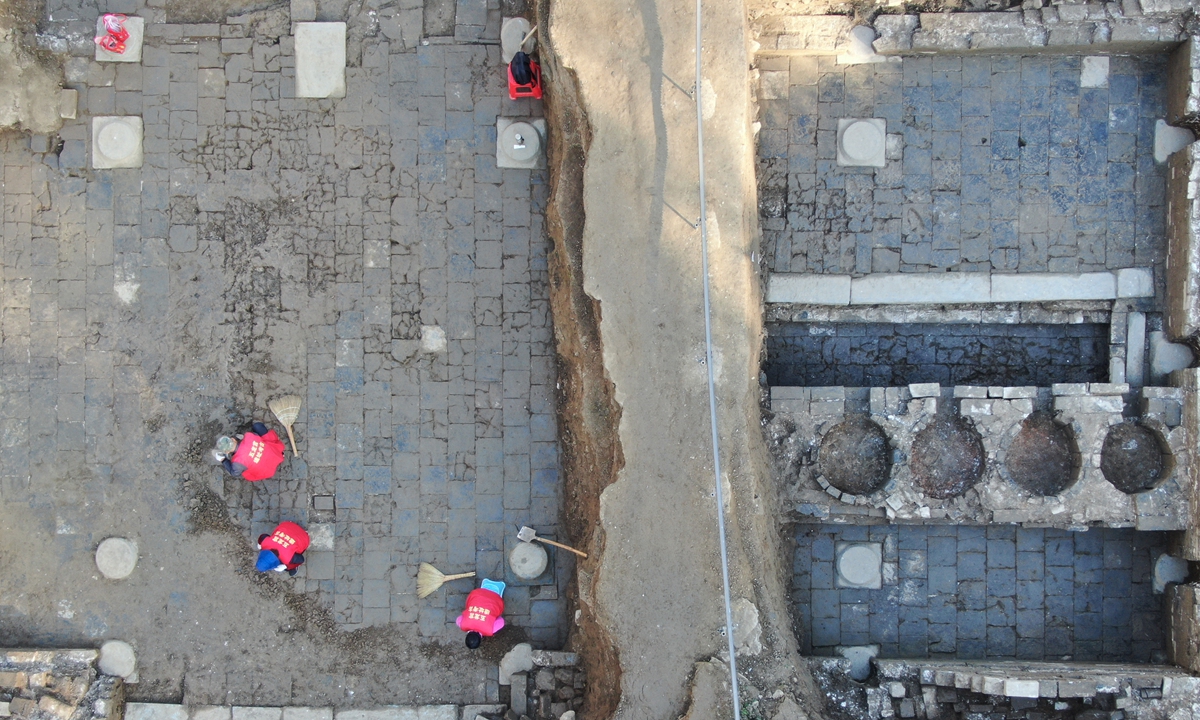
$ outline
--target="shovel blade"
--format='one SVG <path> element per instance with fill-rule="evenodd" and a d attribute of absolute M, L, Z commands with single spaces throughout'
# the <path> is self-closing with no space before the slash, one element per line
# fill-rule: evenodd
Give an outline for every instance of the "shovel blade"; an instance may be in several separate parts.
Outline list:
<path fill-rule="evenodd" d="M 527 526 L 522 526 L 517 535 L 518 539 L 524 542 L 534 542 L 537 538 L 535 529 Z"/>

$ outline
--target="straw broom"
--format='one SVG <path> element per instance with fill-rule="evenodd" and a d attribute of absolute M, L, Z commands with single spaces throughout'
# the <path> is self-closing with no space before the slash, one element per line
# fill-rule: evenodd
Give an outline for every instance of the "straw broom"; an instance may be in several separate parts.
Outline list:
<path fill-rule="evenodd" d="M 449 575 L 445 575 L 428 563 L 420 562 L 417 580 L 418 598 L 423 599 L 435 592 L 447 581 L 475 576 L 476 572 L 471 572 Z"/>
<path fill-rule="evenodd" d="M 298 416 L 302 401 L 298 395 L 288 395 L 269 402 L 269 408 L 285 428 L 295 455 L 299 455 L 294 439 L 292 427 Z"/>

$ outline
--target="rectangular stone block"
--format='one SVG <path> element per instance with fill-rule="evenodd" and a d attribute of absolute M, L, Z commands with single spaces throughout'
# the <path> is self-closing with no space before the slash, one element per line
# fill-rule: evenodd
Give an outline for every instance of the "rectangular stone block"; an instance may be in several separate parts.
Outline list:
<path fill-rule="evenodd" d="M 1063 396 L 1086 395 L 1088 390 L 1087 384 L 1083 383 L 1053 383 L 1051 387 L 1052 394 L 1056 396 Z"/>
<path fill-rule="evenodd" d="M 993 677 L 985 676 L 982 679 L 982 686 L 981 693 L 989 695 L 1003 695 L 1005 687 L 1005 679 Z"/>
<path fill-rule="evenodd" d="M 336 720 L 418 720 L 418 709 L 413 707 L 390 706 L 371 710 L 340 710 L 335 713 Z"/>
<path fill-rule="evenodd" d="M 977 386 L 954 386 L 954 398 L 984 398 L 988 397 L 988 388 Z"/>
<path fill-rule="evenodd" d="M 296 96 L 300 98 L 315 98 L 346 97 L 345 71 L 346 65 L 346 22 L 315 23 L 303 22 L 295 24 Z"/>
<path fill-rule="evenodd" d="M 1125 381 L 1139 386 L 1143 383 L 1144 375 L 1146 344 L 1146 317 L 1144 313 L 1138 312 L 1130 312 L 1127 317 L 1126 368 Z"/>
<path fill-rule="evenodd" d="M 810 413 L 815 416 L 839 415 L 845 412 L 844 401 L 826 401 L 824 402 L 812 402 L 810 405 Z"/>
<path fill-rule="evenodd" d="M 175 704 L 141 703 L 127 703 L 125 713 L 125 720 L 188 720 L 188 712 L 184 706 Z"/>
<path fill-rule="evenodd" d="M 1094 413 L 1098 414 L 1113 413 L 1119 413 L 1123 411 L 1124 405 L 1123 399 L 1119 396 L 1061 396 L 1055 398 L 1054 406 L 1056 410 L 1060 410 L 1070 415 Z"/>
<path fill-rule="evenodd" d="M 333 712 L 332 708 L 294 707 L 284 707 L 282 720 L 332 720 L 333 716 Z"/>
<path fill-rule="evenodd" d="M 912 398 L 940 397 L 940 383 L 917 383 L 907 385 Z"/>
<path fill-rule="evenodd" d="M 1035 680 L 1006 679 L 1004 683 L 1004 695 L 1010 697 L 1031 698 L 1035 698 L 1039 697 L 1040 691 L 1039 682 Z"/>
<path fill-rule="evenodd" d="M 1155 293 L 1154 289 L 1153 272 L 1151 268 L 1122 268 L 1115 271 L 1117 298 L 1153 297 Z"/>
<path fill-rule="evenodd" d="M 232 706 L 232 720 L 282 720 L 282 707 L 264 707 Z"/>
<path fill-rule="evenodd" d="M 1058 695 L 1058 682 L 1055 680 L 1039 680 L 1039 697 L 1056 698 Z"/>
<path fill-rule="evenodd" d="M 772 273 L 768 279 L 766 303 L 788 303 L 841 306 L 850 304 L 851 296 L 851 277 L 846 275 L 790 274 Z"/>
<path fill-rule="evenodd" d="M 961 272 L 935 274 L 925 273 L 873 274 L 851 280 L 850 305 L 899 304 L 989 303 L 991 280 L 989 273 Z"/>
<path fill-rule="evenodd" d="M 991 302 L 1038 302 L 1080 300 L 1103 300 L 1116 298 L 1116 283 L 1114 274 L 1107 272 L 1073 274 L 1069 273 L 1044 273 L 992 274 L 991 279 Z"/>
<path fill-rule="evenodd" d="M 1037 388 L 1034 386 L 1022 386 L 1018 387 L 1004 387 L 1002 397 L 1005 399 L 1032 399 L 1037 397 Z"/>
<path fill-rule="evenodd" d="M 993 401 L 988 399 L 965 399 L 961 401 L 960 408 L 961 413 L 965 415 L 991 415 L 993 410 Z"/>
<path fill-rule="evenodd" d="M 1078 698 L 1091 697 L 1095 695 L 1097 687 L 1095 681 L 1077 680 L 1060 680 L 1058 683 L 1058 697 L 1063 698 Z"/>
<path fill-rule="evenodd" d="M 1130 391 L 1130 385 L 1127 383 L 1088 383 L 1088 392 L 1092 395 L 1124 395 Z"/>
<path fill-rule="evenodd" d="M 828 387 L 816 387 L 810 388 L 810 397 L 813 402 L 835 401 L 845 401 L 845 388 L 841 386 L 830 386 Z"/>

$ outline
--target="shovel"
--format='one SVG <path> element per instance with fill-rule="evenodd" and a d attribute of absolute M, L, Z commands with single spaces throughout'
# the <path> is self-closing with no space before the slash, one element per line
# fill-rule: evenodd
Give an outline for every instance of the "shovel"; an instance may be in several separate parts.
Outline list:
<path fill-rule="evenodd" d="M 588 557 L 586 553 L 557 542 L 537 536 L 535 529 L 527 526 L 522 526 L 518 532 L 518 539 L 524 542 L 532 542 L 537 541 L 570 551 L 584 558 Z"/>

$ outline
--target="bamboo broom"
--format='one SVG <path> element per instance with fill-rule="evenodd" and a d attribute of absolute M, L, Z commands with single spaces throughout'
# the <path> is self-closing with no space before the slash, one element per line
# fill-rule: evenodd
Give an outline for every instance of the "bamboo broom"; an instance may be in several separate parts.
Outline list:
<path fill-rule="evenodd" d="M 472 572 L 448 575 L 442 573 L 429 563 L 422 562 L 419 566 L 417 580 L 418 598 L 423 599 L 435 592 L 446 582 L 452 580 L 473 577 L 477 574 Z"/>
<path fill-rule="evenodd" d="M 292 427 L 298 416 L 302 401 L 298 395 L 288 395 L 272 401 L 268 403 L 269 408 L 285 428 L 292 446 L 293 454 L 298 455 L 294 439 Z"/>

